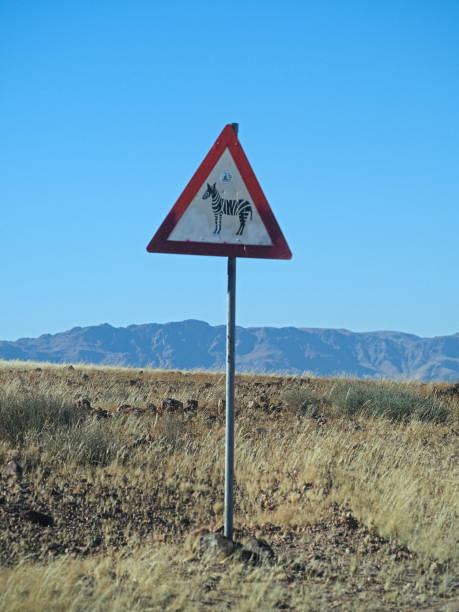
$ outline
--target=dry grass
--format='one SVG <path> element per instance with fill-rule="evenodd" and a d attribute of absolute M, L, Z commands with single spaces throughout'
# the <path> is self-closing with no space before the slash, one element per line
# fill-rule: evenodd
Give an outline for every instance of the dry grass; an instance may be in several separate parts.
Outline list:
<path fill-rule="evenodd" d="M 0 366 L 0 410 L 16 407 L 18 437 L 0 428 L 0 471 L 13 457 L 25 469 L 21 479 L 0 476 L 0 563 L 0 608 L 6 610 L 201 610 L 205 609 L 270 610 L 396 610 L 420 608 L 458 611 L 459 425 L 459 390 L 456 386 L 410 383 L 370 383 L 297 377 L 243 375 L 237 379 L 236 494 L 235 528 L 238 540 L 257 534 L 270 542 L 276 554 L 276 563 L 255 568 L 230 558 L 218 563 L 201 558 L 196 528 L 220 529 L 222 518 L 223 448 L 224 422 L 220 405 L 225 382 L 221 374 L 177 372 L 2 362 Z M 163 398 L 199 401 L 198 411 L 169 411 L 160 409 Z M 28 508 L 53 516 L 54 525 L 46 528 L 23 519 Z M 35 419 L 20 420 L 20 405 L 36 409 Z M 53 422 L 48 407 L 65 406 L 64 417 Z M 68 418 L 68 407 L 79 402 L 78 418 Z M 90 402 L 93 410 L 82 411 L 82 398 Z M 351 410 L 342 399 L 358 397 Z M 130 405 L 126 415 L 116 412 L 120 405 Z M 371 403 L 384 409 L 369 410 Z"/>

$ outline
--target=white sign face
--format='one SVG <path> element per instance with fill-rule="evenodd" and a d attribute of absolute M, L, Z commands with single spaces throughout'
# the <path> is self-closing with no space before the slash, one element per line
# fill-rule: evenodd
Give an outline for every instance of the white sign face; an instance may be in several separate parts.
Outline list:
<path fill-rule="evenodd" d="M 211 172 L 168 237 L 168 241 L 187 241 L 211 243 L 222 243 L 271 246 L 272 242 L 228 148 L 226 148 Z"/>

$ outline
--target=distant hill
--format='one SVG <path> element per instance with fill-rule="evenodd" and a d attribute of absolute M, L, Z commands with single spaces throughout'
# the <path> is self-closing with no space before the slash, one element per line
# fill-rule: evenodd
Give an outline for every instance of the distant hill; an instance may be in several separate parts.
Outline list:
<path fill-rule="evenodd" d="M 278 328 L 265 327 L 253 328 L 238 327 L 236 343 L 237 367 L 239 371 L 288 373 L 297 374 L 307 371 L 319 376 L 339 376 L 402 378 L 430 381 L 455 381 L 459 379 L 459 333 L 449 336 L 426 338 L 400 332 L 387 331 L 356 333 L 346 330 L 299 328 L 292 327 Z M 131 325 L 125 328 L 115 328 L 108 324 L 73 329 L 52 335 L 46 334 L 34 339 L 26 338 L 15 341 L 0 341 L 0 358 L 7 360 L 26 360 L 56 362 L 80 362 L 96 364 L 183 369 L 223 369 L 225 361 L 225 326 L 212 326 L 197 319 L 161 324 Z"/>

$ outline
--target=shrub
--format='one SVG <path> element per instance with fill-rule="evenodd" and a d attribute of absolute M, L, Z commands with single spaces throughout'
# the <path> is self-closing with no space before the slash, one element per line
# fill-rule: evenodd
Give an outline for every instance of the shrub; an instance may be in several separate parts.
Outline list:
<path fill-rule="evenodd" d="M 416 420 L 437 423 L 443 423 L 447 421 L 449 416 L 449 408 L 436 399 L 421 397 L 411 391 L 396 389 L 384 383 L 373 383 L 368 385 L 363 383 L 352 383 L 344 382 L 337 385 L 332 394 L 334 405 L 339 415 L 350 416 L 363 414 L 386 418 L 392 421 L 401 421 Z"/>
<path fill-rule="evenodd" d="M 112 429 L 111 423 L 104 420 L 99 421 L 94 417 L 89 416 L 84 409 L 57 395 L 35 395 L 1 392 L 0 397 L 0 438 L 14 446 L 37 442 L 57 460 L 73 462 L 80 465 L 105 465 L 122 454 L 121 445 Z"/>
<path fill-rule="evenodd" d="M 311 392 L 307 389 L 291 387 L 284 390 L 282 394 L 282 400 L 290 410 L 310 418 L 314 418 L 319 415 L 320 400 L 311 394 Z"/>
<path fill-rule="evenodd" d="M 85 414 L 83 410 L 76 407 L 62 397 L 49 395 L 34 395 L 0 392 L 0 438 L 14 445 L 23 443 L 26 436 L 30 435 L 39 437 L 47 431 L 52 431 L 59 427 L 68 429 L 74 427 L 84 418 Z"/>
<path fill-rule="evenodd" d="M 80 465 L 106 466 L 118 456 L 119 458 L 123 454 L 124 448 L 123 444 L 115 434 L 111 423 L 105 420 L 98 420 L 92 416 L 88 418 L 75 424 L 75 426 L 68 428 L 59 428 L 52 432 L 48 432 L 42 441 L 43 447 L 57 459 L 66 462 L 70 462 Z"/>

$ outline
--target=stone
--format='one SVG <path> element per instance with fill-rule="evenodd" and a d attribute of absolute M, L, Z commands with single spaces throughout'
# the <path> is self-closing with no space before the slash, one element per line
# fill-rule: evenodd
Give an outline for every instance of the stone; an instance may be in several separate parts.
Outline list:
<path fill-rule="evenodd" d="M 77 407 L 83 409 L 87 410 L 91 410 L 92 408 L 90 401 L 88 398 L 84 397 L 85 398 L 79 398 L 77 401 Z"/>
<path fill-rule="evenodd" d="M 317 404 L 308 402 L 304 402 L 301 406 L 301 411 L 303 415 L 309 418 L 316 419 L 320 418 L 319 408 Z"/>
<path fill-rule="evenodd" d="M 9 461 L 6 466 L 4 472 L 4 476 L 11 479 L 18 481 L 21 479 L 23 473 L 23 469 L 21 465 L 14 459 Z"/>
<path fill-rule="evenodd" d="M 446 395 L 453 395 L 451 396 L 459 395 L 459 382 L 457 382 L 449 387 L 445 392 Z"/>
<path fill-rule="evenodd" d="M 126 413 L 127 413 L 131 412 L 133 408 L 131 405 L 127 404 L 122 404 L 117 408 L 117 412 Z"/>
<path fill-rule="evenodd" d="M 144 414 L 146 411 L 146 409 L 141 407 L 124 404 L 125 405 L 120 405 L 117 410 L 118 413 L 125 414 L 133 414 L 138 416 Z"/>
<path fill-rule="evenodd" d="M 198 408 L 198 400 L 192 399 L 188 399 L 186 404 L 185 407 L 185 411 L 196 411 Z"/>
<path fill-rule="evenodd" d="M 274 560 L 275 556 L 274 552 L 271 547 L 264 539 L 252 537 L 248 540 L 244 546 L 244 550 L 249 552 L 254 556 L 256 560 L 265 560 L 270 561 Z"/>
<path fill-rule="evenodd" d="M 167 398 L 162 401 L 162 409 L 165 410 L 170 411 L 174 411 L 183 409 L 183 403 L 180 401 L 173 398 Z"/>
<path fill-rule="evenodd" d="M 103 541 L 102 537 L 99 535 L 94 538 L 90 545 L 91 548 L 95 548 L 100 547 Z"/>
<path fill-rule="evenodd" d="M 110 416 L 111 416 L 107 410 L 100 409 L 96 409 L 92 412 L 94 412 L 94 414 L 98 420 L 103 419 L 110 418 Z"/>
<path fill-rule="evenodd" d="M 49 515 L 47 515 L 38 511 L 32 510 L 28 510 L 22 514 L 22 518 L 31 522 L 39 525 L 45 527 L 52 526 L 54 523 L 53 518 Z"/>
<path fill-rule="evenodd" d="M 242 548 L 240 544 L 227 538 L 221 534 L 217 533 L 209 533 L 200 537 L 200 549 L 202 553 L 207 554 L 213 557 L 223 558 L 231 555 Z"/>
<path fill-rule="evenodd" d="M 265 540 L 255 538 L 251 538 L 244 547 L 238 542 L 227 538 L 220 533 L 213 532 L 202 535 L 199 540 L 199 548 L 201 553 L 220 560 L 231 556 L 245 563 L 256 565 L 266 561 L 272 561 L 275 557 L 273 550 Z"/>

